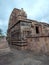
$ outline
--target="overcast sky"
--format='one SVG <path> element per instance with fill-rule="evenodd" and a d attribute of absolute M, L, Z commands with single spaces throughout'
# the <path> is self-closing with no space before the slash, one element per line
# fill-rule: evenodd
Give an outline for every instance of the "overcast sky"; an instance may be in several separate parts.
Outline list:
<path fill-rule="evenodd" d="M 49 23 L 49 0 L 0 0 L 0 28 L 2 28 L 4 32 L 5 33 L 7 29 L 8 25 L 8 22 L 10 21 L 8 21 L 11 13 L 14 8 L 18 8 L 19 9 L 23 8 L 26 12 L 28 16 L 29 19 L 37 20 L 37 21 Z"/>

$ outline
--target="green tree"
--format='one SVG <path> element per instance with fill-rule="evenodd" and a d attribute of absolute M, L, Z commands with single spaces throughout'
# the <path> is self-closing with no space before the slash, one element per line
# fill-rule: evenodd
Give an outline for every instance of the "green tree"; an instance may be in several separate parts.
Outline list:
<path fill-rule="evenodd" d="M 0 29 L 0 36 L 3 36 L 2 29 Z"/>

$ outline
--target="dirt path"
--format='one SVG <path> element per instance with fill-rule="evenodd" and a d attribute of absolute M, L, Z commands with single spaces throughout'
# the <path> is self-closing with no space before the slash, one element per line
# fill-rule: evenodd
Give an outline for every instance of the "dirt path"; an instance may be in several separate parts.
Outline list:
<path fill-rule="evenodd" d="M 0 65 L 49 65 L 49 56 L 43 55 L 35 55 L 30 51 L 24 51 L 13 49 L 10 50 L 10 49 L 6 40 L 5 39 L 1 41 L 0 44 Z M 2 43 L 1 44 L 1 42 L 2 42 Z"/>
<path fill-rule="evenodd" d="M 49 56 L 42 55 L 40 56 L 37 55 L 37 56 L 30 53 L 31 52 L 23 51 L 18 50 L 20 51 L 16 50 L 11 50 L 11 52 L 8 52 L 6 55 L 5 52 L 3 56 L 2 54 L 0 57 L 0 65 L 49 65 Z"/>
<path fill-rule="evenodd" d="M 4 55 L 3 53 L 7 53 L 11 51 L 10 50 L 8 43 L 6 39 L 6 37 L 2 38 L 0 40 L 0 56 L 1 54 Z"/>

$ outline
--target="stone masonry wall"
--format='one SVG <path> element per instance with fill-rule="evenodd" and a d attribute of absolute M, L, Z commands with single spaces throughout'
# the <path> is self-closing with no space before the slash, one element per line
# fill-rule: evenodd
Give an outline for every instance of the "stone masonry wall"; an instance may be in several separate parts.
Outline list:
<path fill-rule="evenodd" d="M 31 50 L 36 53 L 49 53 L 49 37 L 41 37 L 39 38 L 28 38 L 27 43 L 28 41 L 28 49 Z"/>

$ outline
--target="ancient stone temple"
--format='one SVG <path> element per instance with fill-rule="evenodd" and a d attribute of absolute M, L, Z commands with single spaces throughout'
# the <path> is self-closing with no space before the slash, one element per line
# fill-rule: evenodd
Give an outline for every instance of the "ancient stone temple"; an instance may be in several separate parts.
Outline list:
<path fill-rule="evenodd" d="M 13 47 L 13 46 L 17 48 L 18 49 L 26 49 L 39 52 L 40 51 L 44 52 L 43 51 L 45 52 L 43 53 L 48 52 L 49 52 L 49 24 L 36 21 L 37 20 L 33 20 L 27 19 L 27 15 L 25 11 L 24 11 L 22 7 L 22 9 L 18 9 L 14 8 L 10 16 L 8 27 L 7 36 L 7 40 L 9 45 Z"/>

